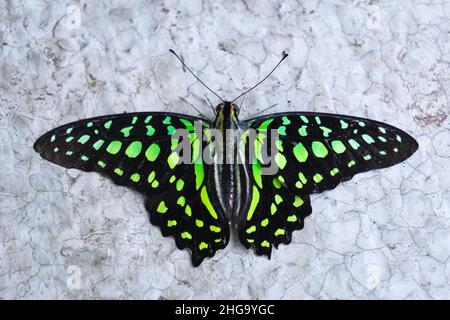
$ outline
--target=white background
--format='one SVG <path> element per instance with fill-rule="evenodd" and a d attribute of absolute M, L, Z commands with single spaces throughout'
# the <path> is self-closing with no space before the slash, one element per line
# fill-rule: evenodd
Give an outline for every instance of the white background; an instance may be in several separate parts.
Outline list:
<path fill-rule="evenodd" d="M 315 299 L 356 298 L 450 298 L 450 134 L 449 127 L 450 49 L 450 3 L 446 1 L 269 1 L 265 0 L 191 1 L 0 1 L 0 298 L 146 298 L 150 299 L 231 298 Z M 349 114 L 387 122 L 408 132 L 419 141 L 420 148 L 407 162 L 387 169 L 361 174 L 332 191 L 312 196 L 313 213 L 306 221 L 305 230 L 294 233 L 292 244 L 275 250 L 271 260 L 255 256 L 235 243 L 194 269 L 187 251 L 178 251 L 172 239 L 161 237 L 160 230 L 150 224 L 139 194 L 118 186 L 96 174 L 64 169 L 43 160 L 32 150 L 32 143 L 43 133 L 59 125 L 86 117 L 125 112 L 163 110 L 193 114 L 193 110 L 179 100 L 182 96 L 207 114 L 210 110 L 204 99 L 206 93 L 214 103 L 219 102 L 181 68 L 168 48 L 178 51 L 203 80 L 225 97 L 232 98 L 264 76 L 286 50 L 290 56 L 270 79 L 246 97 L 241 116 L 246 117 L 274 103 L 279 103 L 273 111 L 301 110 Z"/>

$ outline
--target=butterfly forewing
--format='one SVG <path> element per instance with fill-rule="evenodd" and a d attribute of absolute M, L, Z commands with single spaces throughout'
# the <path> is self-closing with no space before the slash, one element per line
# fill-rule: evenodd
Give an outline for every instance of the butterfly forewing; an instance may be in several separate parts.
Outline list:
<path fill-rule="evenodd" d="M 403 161 L 416 151 L 418 146 L 417 142 L 405 132 L 384 123 L 355 117 L 315 113 L 287 113 L 264 116 L 248 120 L 243 123 L 245 128 L 257 130 L 257 143 L 266 147 L 278 170 L 275 174 L 267 175 L 261 174 L 261 164 L 257 156 L 248 165 L 248 170 L 251 174 L 252 191 L 249 196 L 250 204 L 244 213 L 239 228 L 240 241 L 247 247 L 251 247 L 259 254 L 264 254 L 270 257 L 271 248 L 290 241 L 292 231 L 303 227 L 303 219 L 311 213 L 309 194 L 334 188 L 342 181 L 350 179 L 355 174 L 373 169 L 387 167 Z M 271 130 L 276 130 L 276 143 L 272 144 Z M 272 151 L 272 145 L 277 146 Z"/>
<path fill-rule="evenodd" d="M 94 171 L 107 175 L 117 184 L 127 186 L 138 190 L 146 196 L 146 207 L 149 212 L 151 222 L 160 227 L 163 235 L 174 237 L 178 248 L 190 248 L 194 265 L 199 265 L 204 258 L 213 256 L 216 251 L 225 247 L 229 238 L 229 228 L 228 223 L 221 213 L 216 210 L 205 183 L 208 175 L 208 167 L 204 165 L 201 160 L 192 164 L 179 161 L 181 154 L 175 148 L 180 139 L 172 139 L 172 134 L 178 129 L 184 129 L 190 133 L 189 137 L 192 154 L 200 157 L 198 138 L 194 133 L 194 121 L 200 121 L 205 129 L 209 126 L 208 122 L 196 117 L 164 113 L 136 113 L 100 117 L 83 120 L 65 125 L 48 132 L 36 141 L 34 148 L 45 159 L 68 168 L 76 168 L 85 171 Z"/>

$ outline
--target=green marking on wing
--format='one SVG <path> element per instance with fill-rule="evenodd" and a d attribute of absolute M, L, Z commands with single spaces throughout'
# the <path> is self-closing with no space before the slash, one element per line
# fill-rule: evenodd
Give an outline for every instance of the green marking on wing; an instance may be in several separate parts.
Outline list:
<path fill-rule="evenodd" d="M 201 190 L 201 195 L 200 193 L 202 203 L 204 204 L 210 214 L 214 219 L 218 219 L 218 217 L 217 213 L 212 205 L 212 204 L 209 198 L 207 190 L 205 186 L 203 186 Z"/>
<path fill-rule="evenodd" d="M 250 204 L 249 210 L 247 214 L 247 221 L 250 221 L 255 211 L 260 198 L 260 194 L 257 187 L 255 186 L 253 186 L 251 203 Z"/>

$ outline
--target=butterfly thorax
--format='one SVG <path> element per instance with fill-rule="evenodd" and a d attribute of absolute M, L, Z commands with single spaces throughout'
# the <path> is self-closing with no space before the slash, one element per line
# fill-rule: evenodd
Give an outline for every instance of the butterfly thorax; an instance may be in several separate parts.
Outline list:
<path fill-rule="evenodd" d="M 246 194 L 248 194 L 246 179 L 246 174 L 243 165 L 242 154 L 239 153 L 237 149 L 239 133 L 241 129 L 238 117 L 238 106 L 229 102 L 218 104 L 216 111 L 216 117 L 213 124 L 213 128 L 219 133 L 214 142 L 216 151 L 215 159 L 210 181 L 210 186 L 216 189 L 217 197 L 222 210 L 232 223 L 238 223 L 239 214 L 243 209 L 245 205 Z"/>

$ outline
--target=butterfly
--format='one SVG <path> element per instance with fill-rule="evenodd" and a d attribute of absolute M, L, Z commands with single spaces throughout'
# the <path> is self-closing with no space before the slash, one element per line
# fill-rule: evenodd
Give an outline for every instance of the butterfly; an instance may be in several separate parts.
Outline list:
<path fill-rule="evenodd" d="M 137 190 L 145 196 L 145 204 L 151 223 L 159 227 L 163 236 L 172 236 L 178 249 L 190 249 L 193 266 L 199 266 L 204 259 L 213 256 L 228 244 L 231 232 L 236 232 L 240 242 L 247 248 L 270 259 L 273 248 L 290 243 L 293 231 L 303 229 L 305 218 L 312 213 L 310 195 L 335 188 L 340 182 L 348 180 L 358 173 L 391 166 L 407 159 L 419 148 L 416 140 L 403 131 L 385 123 L 351 116 L 306 112 L 292 112 L 271 114 L 243 120 L 238 119 L 240 109 L 234 102 L 266 79 L 287 56 L 287 53 L 264 79 L 232 101 L 224 101 L 195 75 L 175 52 L 170 50 L 203 85 L 223 101 L 215 109 L 216 116 L 213 120 L 200 116 L 163 112 L 145 112 L 110 115 L 81 120 L 58 127 L 42 135 L 34 144 L 34 149 L 45 159 L 63 167 L 98 172 L 111 178 L 114 183 Z M 220 145 L 226 145 L 230 137 L 225 134 L 219 139 L 211 139 L 213 128 L 223 134 L 229 128 L 242 133 L 243 153 L 239 153 L 236 146 L 232 151 L 234 159 L 240 157 L 241 163 L 227 163 L 202 160 L 207 148 L 213 156 Z M 173 138 L 178 129 L 186 131 L 190 163 L 179 161 L 183 155 L 179 148 L 181 137 Z M 270 154 L 275 173 L 263 174 L 268 164 L 261 151 L 264 146 Z M 256 132 L 253 140 L 247 135 L 251 131 Z M 275 139 L 269 132 L 277 132 Z"/>

